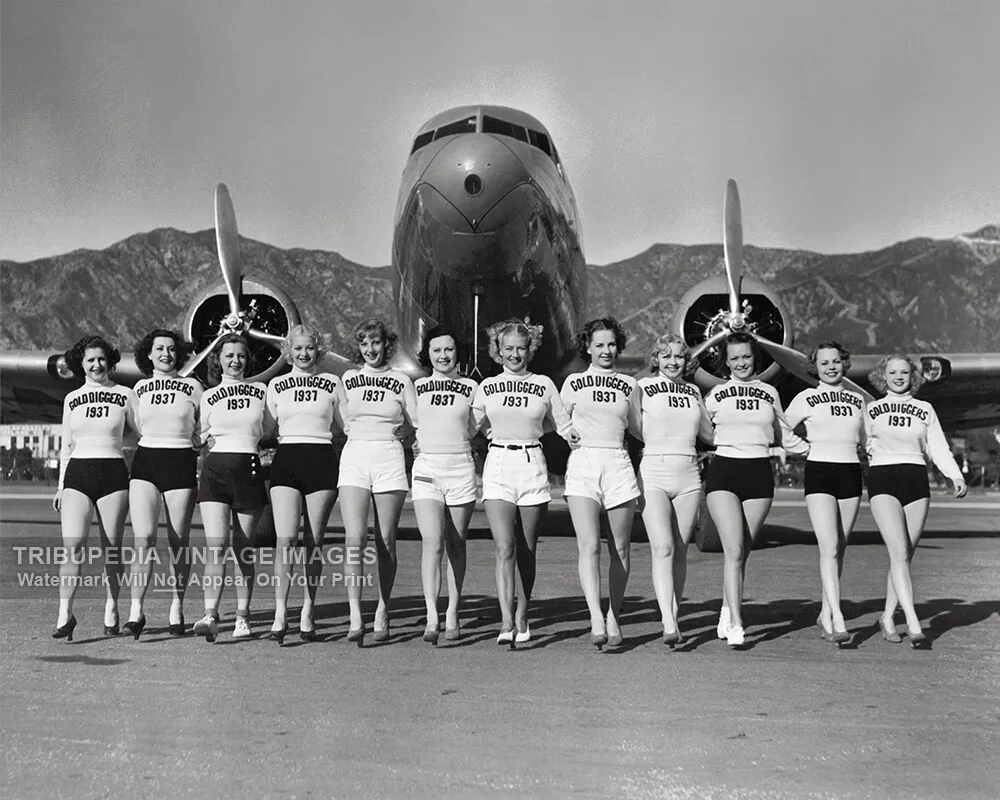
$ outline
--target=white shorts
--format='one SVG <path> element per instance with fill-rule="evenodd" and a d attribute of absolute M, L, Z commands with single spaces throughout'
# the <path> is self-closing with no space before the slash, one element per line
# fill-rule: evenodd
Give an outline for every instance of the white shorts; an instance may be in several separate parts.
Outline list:
<path fill-rule="evenodd" d="M 639 484 L 644 495 L 651 490 L 663 491 L 672 500 L 684 495 L 699 492 L 703 489 L 697 456 L 658 454 L 643 454 L 639 470 Z"/>
<path fill-rule="evenodd" d="M 640 494 L 634 470 L 626 450 L 615 448 L 581 447 L 570 452 L 566 473 L 564 496 L 586 497 L 599 503 L 605 508 L 614 508 L 637 498 Z"/>
<path fill-rule="evenodd" d="M 476 500 L 478 495 L 474 458 L 471 453 L 436 454 L 421 453 L 416 457 L 412 469 L 412 482 L 411 495 L 413 500 L 433 500 L 450 505 L 462 505 Z"/>
<path fill-rule="evenodd" d="M 483 474 L 483 500 L 502 500 L 521 506 L 539 505 L 551 501 L 547 463 L 540 445 L 525 447 L 517 444 L 518 449 L 507 449 L 506 445 L 490 444 Z"/>
<path fill-rule="evenodd" d="M 407 491 L 409 487 L 406 475 L 403 447 L 399 441 L 380 441 L 348 440 L 341 456 L 338 484 L 338 489 L 347 486 L 367 489 L 374 493 L 380 493 L 394 491 Z"/>

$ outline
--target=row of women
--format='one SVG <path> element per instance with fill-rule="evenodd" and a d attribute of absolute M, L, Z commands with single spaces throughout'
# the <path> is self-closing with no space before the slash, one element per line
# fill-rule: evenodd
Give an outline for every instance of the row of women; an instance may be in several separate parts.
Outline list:
<path fill-rule="evenodd" d="M 209 358 L 210 389 L 177 373 L 191 350 L 176 331 L 154 330 L 137 347 L 136 362 L 147 377 L 130 390 L 110 380 L 119 353 L 99 336 L 86 337 L 65 354 L 70 368 L 86 382 L 65 398 L 59 491 L 55 497 L 66 547 L 83 550 L 95 509 L 104 547 L 119 547 L 129 508 L 135 539 L 130 614 L 122 629 L 138 639 L 146 623 L 143 611 L 161 507 L 165 506 L 173 579 L 168 631 L 185 634 L 182 605 L 191 567 L 186 550 L 194 505 L 198 502 L 209 550 L 235 552 L 240 571 L 234 638 L 248 638 L 255 534 L 268 498 L 258 451 L 261 441 L 278 434 L 269 487 L 275 530 L 275 615 L 269 638 L 282 643 L 288 630 L 288 597 L 299 535 L 305 551 L 320 549 L 331 510 L 340 497 L 348 555 L 344 563 L 350 617 L 349 642 L 364 643 L 362 559 L 349 557 L 365 549 L 373 500 L 379 591 L 372 631 L 376 642 L 389 638 L 391 594 L 396 574 L 396 533 L 405 497 L 409 490 L 423 544 L 422 577 L 427 613 L 424 640 L 437 644 L 441 626 L 438 608 L 442 555 L 447 554 L 446 640 L 461 637 L 459 608 L 466 567 L 466 535 L 478 494 L 470 440 L 482 429 L 490 442 L 482 479 L 482 498 L 496 549 L 495 577 L 501 617 L 498 645 L 530 641 L 529 605 L 535 582 L 538 533 L 550 499 L 548 469 L 539 438 L 553 429 L 571 446 L 564 491 L 578 542 L 579 574 L 591 620 L 591 642 L 599 647 L 623 643 L 620 615 L 629 574 L 632 522 L 640 497 L 652 555 L 652 578 L 667 646 L 683 640 L 676 621 L 686 579 L 686 554 L 703 493 L 725 550 L 719 637 L 735 648 L 744 644 L 743 584 L 748 555 L 773 502 L 774 487 L 769 455 L 773 443 L 807 456 L 805 500 L 819 546 L 823 606 L 817 622 L 825 639 L 841 644 L 850 638 L 840 606 L 839 577 L 863 490 L 859 450 L 867 449 L 869 506 L 889 552 L 890 566 L 880 628 L 886 641 L 900 642 L 893 615 L 901 605 L 911 646 L 929 647 L 914 606 L 910 564 L 929 508 L 928 455 L 962 497 L 967 490 L 931 404 L 914 397 L 922 374 L 907 355 L 888 356 L 869 376 L 885 397 L 871 404 L 843 383 L 850 355 L 838 342 L 823 342 L 810 356 L 820 385 L 801 392 L 784 412 L 775 389 L 759 379 L 761 355 L 754 337 L 736 332 L 719 350 L 719 365 L 730 378 L 704 396 L 687 378 L 696 366 L 683 339 L 663 335 L 651 351 L 648 376 L 636 379 L 615 369 L 627 337 L 613 317 L 588 321 L 578 336 L 579 355 L 591 365 L 556 388 L 550 378 L 528 370 L 543 331 L 517 319 L 489 328 L 489 351 L 503 371 L 478 383 L 458 373 L 460 341 L 444 327 L 426 331 L 418 359 L 431 374 L 414 382 L 390 365 L 397 337 L 378 320 L 366 320 L 354 330 L 356 368 L 339 376 L 322 370 L 323 338 L 310 326 L 293 327 L 283 349 L 292 369 L 265 385 L 244 379 L 250 368 L 247 344 L 238 334 L 223 336 Z M 204 616 L 194 626 L 194 633 L 215 640 L 227 558 L 205 559 Z M 71 639 L 77 622 L 72 608 L 83 559 L 71 558 L 60 566 L 60 608 L 54 637 Z M 324 559 L 308 557 L 298 635 L 307 642 L 316 639 L 314 609 Z M 105 633 L 119 633 L 117 567 L 107 558 Z M 601 608 L 601 513 L 608 517 L 609 604 Z M 130 476 L 121 453 L 124 424 L 140 433 Z M 401 436 L 408 426 L 417 432 L 411 486 L 407 479 Z M 626 430 L 645 443 L 637 475 L 623 444 Z M 703 484 L 696 440 L 716 448 Z M 339 463 L 331 438 L 338 427 L 348 435 Z M 207 441 L 209 448 L 196 486 L 197 452 Z"/>

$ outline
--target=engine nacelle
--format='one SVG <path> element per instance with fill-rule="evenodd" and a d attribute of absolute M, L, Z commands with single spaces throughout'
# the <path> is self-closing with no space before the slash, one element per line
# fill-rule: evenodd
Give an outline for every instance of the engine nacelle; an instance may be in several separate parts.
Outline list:
<path fill-rule="evenodd" d="M 680 300 L 672 322 L 673 331 L 683 337 L 690 347 L 695 347 L 724 328 L 723 317 L 729 312 L 729 288 L 725 276 L 707 278 L 691 288 Z M 793 342 L 793 328 L 787 311 L 777 294 L 759 281 L 744 276 L 740 293 L 746 322 L 744 329 L 767 339 L 791 347 Z M 727 380 L 713 363 L 718 348 L 712 348 L 701 354 L 699 367 L 694 376 L 693 381 L 704 391 Z M 770 381 L 779 375 L 780 367 L 765 354 L 764 367 L 760 375 L 761 380 Z"/>
<path fill-rule="evenodd" d="M 243 309 L 253 308 L 252 327 L 267 334 L 284 337 L 290 328 L 300 323 L 300 315 L 293 301 L 284 291 L 260 278 L 243 277 L 239 306 Z M 184 333 L 198 352 L 211 343 L 219 333 L 220 324 L 230 313 L 229 299 L 224 281 L 211 286 L 192 305 L 185 318 Z M 247 336 L 252 364 L 257 374 L 247 377 L 251 380 L 266 382 L 286 368 L 286 364 L 277 346 Z M 204 379 L 206 360 L 195 370 Z"/>

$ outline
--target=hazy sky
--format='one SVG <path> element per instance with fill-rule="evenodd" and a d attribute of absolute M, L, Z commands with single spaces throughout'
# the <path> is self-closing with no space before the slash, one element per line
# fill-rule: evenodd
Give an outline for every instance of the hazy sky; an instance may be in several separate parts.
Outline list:
<path fill-rule="evenodd" d="M 589 262 L 605 263 L 633 255 L 655 242 L 719 242 L 726 178 L 740 182 L 747 242 L 834 252 L 874 249 L 916 235 L 946 237 L 1000 221 L 1000 2 L 977 2 L 611 2 L 490 0 L 486 2 L 282 2 L 259 0 L 131 0 L 127 2 L 3 0 L 0 18 L 0 257 L 22 261 L 84 247 L 101 248 L 134 233 L 168 225 L 191 231 L 212 227 L 214 184 L 230 185 L 242 234 L 274 244 L 335 250 L 366 265 L 389 264 L 396 192 L 414 131 L 425 119 L 451 106 L 484 101 L 518 107 L 542 119 L 554 137 L 577 195 Z"/>

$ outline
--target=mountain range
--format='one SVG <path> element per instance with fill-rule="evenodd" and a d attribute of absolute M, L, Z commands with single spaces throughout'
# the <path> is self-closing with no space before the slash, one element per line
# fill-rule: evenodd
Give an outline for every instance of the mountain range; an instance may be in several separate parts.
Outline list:
<path fill-rule="evenodd" d="M 744 248 L 745 274 L 756 277 L 782 298 L 794 322 L 796 346 L 803 350 L 826 338 L 838 339 L 855 352 L 997 350 L 1000 325 L 1000 225 L 988 225 L 975 232 L 941 240 L 917 237 L 876 251 L 841 255 L 749 246 Z M 180 327 L 189 306 L 200 293 L 220 279 L 213 229 L 192 233 L 164 228 L 133 235 L 103 250 L 82 250 L 29 262 L 0 261 L 0 296 L 3 306 L 0 349 L 62 349 L 86 333 L 101 332 L 127 350 L 152 326 Z M 241 258 L 246 274 L 262 276 L 287 291 L 305 319 L 332 333 L 335 345 L 341 349 L 355 322 L 372 315 L 392 319 L 394 314 L 389 267 L 364 267 L 334 252 L 281 248 L 241 237 Z M 634 257 L 604 266 L 589 265 L 589 316 L 614 314 L 643 349 L 665 330 L 683 293 L 702 278 L 722 273 L 722 245 L 655 245 Z"/>

